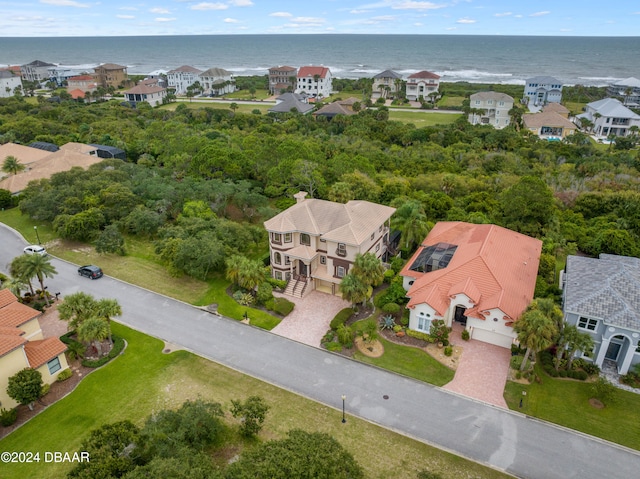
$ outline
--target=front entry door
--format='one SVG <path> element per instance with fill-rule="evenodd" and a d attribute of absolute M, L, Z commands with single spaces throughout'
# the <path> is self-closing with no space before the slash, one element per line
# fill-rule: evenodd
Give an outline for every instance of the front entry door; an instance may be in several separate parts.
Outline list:
<path fill-rule="evenodd" d="M 308 266 L 302 262 L 300 260 L 299 264 L 300 274 L 302 276 L 307 276 Z"/>
<path fill-rule="evenodd" d="M 608 347 L 606 353 L 605 358 L 616 362 L 621 348 L 621 344 L 613 342 L 611 342 Z"/>
<path fill-rule="evenodd" d="M 467 317 L 463 314 L 466 310 L 467 309 L 461 306 L 456 306 L 454 316 L 454 321 L 458 322 L 466 326 L 467 321 Z"/>

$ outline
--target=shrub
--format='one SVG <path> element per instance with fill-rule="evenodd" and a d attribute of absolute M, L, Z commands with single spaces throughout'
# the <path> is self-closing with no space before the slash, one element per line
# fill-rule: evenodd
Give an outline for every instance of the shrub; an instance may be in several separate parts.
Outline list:
<path fill-rule="evenodd" d="M 558 371 L 558 373 L 559 377 L 564 378 L 568 377 L 567 376 L 567 371 L 565 370 L 562 370 Z"/>
<path fill-rule="evenodd" d="M 521 379 L 522 377 L 522 372 L 518 370 L 517 370 L 515 374 L 515 378 L 517 379 Z"/>
<path fill-rule="evenodd" d="M 461 334 L 461 338 L 466 341 L 468 341 L 470 339 L 470 335 L 469 331 L 465 329 L 466 330 L 463 330 Z"/>
<path fill-rule="evenodd" d="M 443 320 L 433 320 L 431 324 L 430 331 L 429 335 L 432 337 L 434 342 L 441 342 L 446 345 L 448 345 L 448 341 L 449 329 L 445 324 Z"/>
<path fill-rule="evenodd" d="M 267 310 L 272 311 L 274 310 L 275 300 L 275 298 L 269 299 L 271 300 L 266 301 L 264 305 Z"/>
<path fill-rule="evenodd" d="M 250 396 L 244 403 L 239 400 L 231 400 L 232 406 L 230 411 L 233 417 L 240 419 L 240 434 L 245 437 L 252 437 L 258 434 L 262 428 L 267 413 L 270 407 L 262 397 L 258 396 Z"/>
<path fill-rule="evenodd" d="M 50 384 L 44 384 L 42 387 L 40 394 L 40 396 L 41 398 L 47 395 L 50 390 L 51 386 Z"/>
<path fill-rule="evenodd" d="M 112 348 L 107 355 L 99 359 L 95 360 L 83 360 L 81 364 L 86 367 L 94 368 L 99 367 L 105 364 L 120 354 L 124 348 L 125 344 L 124 339 L 120 337 L 113 335 L 112 338 L 114 343 Z"/>
<path fill-rule="evenodd" d="M 325 345 L 325 347 L 326 349 L 333 352 L 338 352 L 342 350 L 343 346 L 338 342 L 330 342 Z"/>
<path fill-rule="evenodd" d="M 240 292 L 239 298 L 235 300 L 240 304 L 240 305 L 245 306 L 249 306 L 253 304 L 255 300 L 254 296 L 252 294 L 248 293 L 244 293 Z M 235 299 L 236 293 L 234 293 L 234 299 Z"/>
<path fill-rule="evenodd" d="M 70 369 L 65 369 L 59 373 L 56 380 L 59 382 L 65 381 L 66 380 L 70 378 L 73 374 L 72 370 Z"/>
<path fill-rule="evenodd" d="M 336 332 L 332 330 L 328 330 L 326 334 L 323 337 L 321 341 L 321 344 L 332 342 L 336 337 Z"/>
<path fill-rule="evenodd" d="M 353 312 L 353 308 L 345 308 L 338 313 L 330 323 L 330 328 L 336 331 L 340 324 L 345 324 L 350 317 L 352 316 Z"/>
<path fill-rule="evenodd" d="M 512 356 L 510 362 L 510 367 L 515 370 L 519 371 L 521 366 L 524 359 L 524 357 L 522 356 Z"/>
<path fill-rule="evenodd" d="M 256 295 L 256 299 L 259 304 L 264 304 L 268 301 L 273 298 L 273 288 L 270 283 L 265 281 L 261 283 L 258 287 Z"/>
<path fill-rule="evenodd" d="M 594 397 L 604 403 L 607 402 L 613 402 L 615 397 L 616 387 L 605 379 L 606 378 L 600 377 L 592 384 L 591 390 Z"/>
<path fill-rule="evenodd" d="M 584 371 L 590 376 L 594 375 L 599 374 L 600 370 L 600 369 L 596 364 L 592 363 L 586 363 L 583 367 Z"/>
<path fill-rule="evenodd" d="M 453 347 L 449 345 L 447 345 L 444 349 L 444 355 L 447 356 L 451 356 L 453 352 Z"/>
<path fill-rule="evenodd" d="M 279 290 L 283 290 L 286 288 L 287 282 L 286 280 L 279 280 L 275 278 L 269 277 L 266 280 L 273 288 Z"/>
<path fill-rule="evenodd" d="M 390 269 L 388 269 L 384 272 L 383 277 L 383 282 L 389 284 L 393 279 L 396 273 L 392 270 Z"/>
<path fill-rule="evenodd" d="M 7 410 L 3 408 L 0 411 L 0 425 L 7 427 L 13 425 L 17 419 L 17 409 L 11 409 Z"/>
<path fill-rule="evenodd" d="M 379 337 L 377 323 L 371 319 L 364 322 L 364 326 L 362 330 L 362 335 L 363 339 L 367 342 L 372 342 L 378 339 Z"/>
<path fill-rule="evenodd" d="M 295 305 L 294 303 L 284 298 L 277 298 L 274 300 L 273 311 L 283 316 L 287 316 L 294 309 Z"/>
<path fill-rule="evenodd" d="M 385 304 L 382 308 L 383 313 L 394 315 L 399 313 L 401 306 L 396 303 L 391 303 L 393 302 Z"/>
<path fill-rule="evenodd" d="M 422 332 L 411 330 L 407 330 L 406 332 L 408 336 L 426 341 L 427 342 L 433 342 L 432 338 L 427 334 Z"/>
<path fill-rule="evenodd" d="M 393 327 L 393 331 L 396 333 L 397 333 L 403 330 L 403 327 L 400 325 L 396 325 Z"/>
<path fill-rule="evenodd" d="M 380 323 L 380 329 L 383 330 L 387 329 L 392 330 L 396 325 L 393 316 L 389 315 L 386 315 L 381 318 Z"/>
<path fill-rule="evenodd" d="M 352 328 L 348 326 L 343 323 L 337 329 L 337 336 L 339 341 L 343 346 L 350 349 L 353 345 L 354 332 Z"/>

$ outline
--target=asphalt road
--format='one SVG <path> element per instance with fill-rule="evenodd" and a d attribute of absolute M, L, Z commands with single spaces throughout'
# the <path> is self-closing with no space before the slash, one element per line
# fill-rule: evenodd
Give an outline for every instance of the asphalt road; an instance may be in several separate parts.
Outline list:
<path fill-rule="evenodd" d="M 59 274 L 47 283 L 51 292 L 61 292 L 63 296 L 82 290 L 95 296 L 116 298 L 122 306 L 123 315 L 118 321 L 135 329 L 181 346 L 211 360 L 301 395 L 339 409 L 342 405 L 341 395 L 347 395 L 346 409 L 348 413 L 433 445 L 523 478 L 550 479 L 629 478 L 636 477 L 640 468 L 640 453 L 585 435 L 453 394 L 436 387 L 368 366 L 328 352 L 301 344 L 235 321 L 217 317 L 199 309 L 106 276 L 94 281 L 78 276 L 76 266 L 57 259 L 52 260 Z M 6 273 L 8 264 L 15 255 L 21 254 L 24 243 L 14 232 L 0 225 L 0 270 Z"/>

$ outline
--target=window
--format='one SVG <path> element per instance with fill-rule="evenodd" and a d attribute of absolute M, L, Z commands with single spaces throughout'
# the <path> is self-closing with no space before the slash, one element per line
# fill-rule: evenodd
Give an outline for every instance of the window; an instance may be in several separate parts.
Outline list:
<path fill-rule="evenodd" d="M 281 243 L 281 234 L 279 233 L 272 233 L 272 241 L 276 243 Z"/>
<path fill-rule="evenodd" d="M 577 327 L 581 329 L 583 329 L 591 331 L 595 331 L 597 327 L 598 321 L 594 319 L 590 318 L 588 318 L 580 317 L 578 321 Z"/>
<path fill-rule="evenodd" d="M 289 265 L 291 263 L 290 258 L 288 255 L 285 255 L 285 265 Z"/>
<path fill-rule="evenodd" d="M 274 263 L 277 264 L 281 264 L 282 261 L 281 254 L 282 253 L 276 252 L 274 254 Z"/>
<path fill-rule="evenodd" d="M 278 280 L 282 280 L 282 272 L 278 271 L 276 271 L 275 274 L 275 278 Z"/>
<path fill-rule="evenodd" d="M 430 332 L 431 320 L 424 312 L 421 312 L 418 316 L 418 324 L 417 329 L 420 331 L 428 333 Z"/>
<path fill-rule="evenodd" d="M 61 365 L 58 356 L 47 363 L 48 368 L 50 374 L 53 374 L 61 369 Z"/>
<path fill-rule="evenodd" d="M 291 243 L 292 241 L 292 233 L 285 233 L 284 236 L 284 242 L 287 243 Z"/>
<path fill-rule="evenodd" d="M 309 246 L 310 244 L 310 237 L 309 235 L 305 233 L 301 233 L 300 236 L 300 244 Z"/>
<path fill-rule="evenodd" d="M 342 266 L 338 266 L 337 268 L 336 275 L 341 278 L 345 276 L 345 268 Z"/>
<path fill-rule="evenodd" d="M 326 265 L 326 256 L 321 255 L 320 258 L 320 264 Z"/>

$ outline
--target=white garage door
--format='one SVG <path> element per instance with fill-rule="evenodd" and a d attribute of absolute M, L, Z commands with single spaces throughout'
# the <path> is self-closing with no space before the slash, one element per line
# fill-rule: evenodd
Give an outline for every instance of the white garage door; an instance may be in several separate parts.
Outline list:
<path fill-rule="evenodd" d="M 476 328 L 473 329 L 472 339 L 473 339 L 485 342 L 506 348 L 510 348 L 513 340 L 511 336 L 509 336 L 494 332 Z"/>

